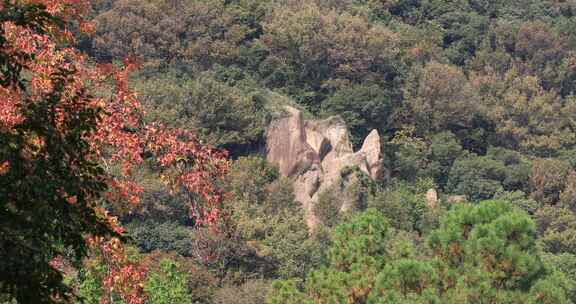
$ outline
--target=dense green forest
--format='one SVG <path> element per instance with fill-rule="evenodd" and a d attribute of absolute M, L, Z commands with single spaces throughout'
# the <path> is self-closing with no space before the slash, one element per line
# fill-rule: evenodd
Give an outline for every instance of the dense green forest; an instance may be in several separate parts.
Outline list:
<path fill-rule="evenodd" d="M 142 284 L 147 304 L 190 303 L 206 304 L 393 303 L 576 303 L 576 0 L 94 0 L 86 18 L 96 26 L 91 35 L 80 34 L 80 26 L 72 21 L 71 30 L 78 38 L 73 47 L 86 54 L 88 63 L 122 65 L 122 58 L 136 58 L 140 68 L 130 74 L 128 83 L 143 105 L 142 120 L 193 131 L 201 144 L 228 151 L 231 166 L 225 177 L 215 183 L 224 190 L 222 214 L 226 220 L 215 229 L 198 223 L 184 196 L 161 187 L 157 165 L 146 160 L 138 167 L 136 178 L 143 187 L 139 203 L 124 208 L 103 204 L 126 229 L 127 259 L 146 263 L 148 272 Z M 310 229 L 306 213 L 294 192 L 293 180 L 267 159 L 266 137 L 273 122 L 285 116 L 281 108 L 287 105 L 299 109 L 307 120 L 321 120 L 338 115 L 345 122 L 353 149 L 358 150 L 372 130 L 379 131 L 383 176 L 376 180 L 349 166 L 340 175 L 356 174 L 359 186 L 351 196 L 353 208 L 342 210 L 342 195 L 329 189 L 321 193 L 312 210 L 320 223 Z M 133 304 L 104 291 L 107 266 L 92 253 L 76 264 L 65 267 L 62 280 L 80 302 L 98 304 L 105 293 L 108 303 Z M 18 303 L 8 289 L 0 301 Z M 13 181 L 3 178 L 0 184 L 4 188 Z M 94 94 L 109 94 L 102 88 Z"/>

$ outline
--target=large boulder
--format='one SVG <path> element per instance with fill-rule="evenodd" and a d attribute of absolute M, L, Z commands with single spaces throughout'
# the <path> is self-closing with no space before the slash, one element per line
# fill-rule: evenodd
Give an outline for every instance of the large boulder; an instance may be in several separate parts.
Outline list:
<path fill-rule="evenodd" d="M 436 208 L 436 207 L 438 203 L 438 194 L 437 192 L 433 187 L 426 192 L 426 198 L 427 206 L 432 209 Z"/>
<path fill-rule="evenodd" d="M 318 155 L 314 149 L 307 143 L 302 114 L 300 111 L 292 107 L 286 107 L 288 116 L 273 122 L 270 127 L 267 138 L 267 160 L 272 163 L 278 166 L 281 175 L 286 176 L 293 176 L 305 171 L 313 164 L 319 162 Z"/>
<path fill-rule="evenodd" d="M 340 117 L 333 117 L 323 120 L 304 120 L 301 111 L 293 107 L 287 106 L 286 111 L 287 115 L 273 122 L 267 133 L 267 160 L 271 163 L 277 165 L 281 175 L 293 179 L 295 197 L 303 205 L 309 227 L 313 229 L 318 222 L 312 211 L 319 194 L 327 189 L 336 188 L 332 186 L 342 182 L 342 170 L 347 167 L 352 168 L 356 167 L 373 179 L 383 178 L 383 166 L 382 168 L 380 137 L 377 131 L 373 130 L 366 138 L 362 147 L 358 152 L 354 152 L 346 125 Z M 347 197 L 347 193 L 342 193 L 342 197 Z M 342 211 L 349 209 L 344 205 Z"/>
<path fill-rule="evenodd" d="M 452 204 L 463 203 L 467 201 L 467 197 L 464 195 L 451 195 L 447 197 L 446 202 L 450 204 Z"/>
<path fill-rule="evenodd" d="M 366 159 L 367 171 L 366 173 L 374 179 L 378 179 L 382 177 L 382 169 L 381 148 L 381 144 L 380 137 L 377 130 L 372 130 L 369 134 L 364 141 L 360 151 L 358 152 L 364 154 Z"/>

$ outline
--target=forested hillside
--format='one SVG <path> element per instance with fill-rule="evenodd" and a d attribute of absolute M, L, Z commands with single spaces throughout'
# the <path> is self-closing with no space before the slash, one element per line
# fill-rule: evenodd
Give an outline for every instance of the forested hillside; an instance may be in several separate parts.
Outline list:
<path fill-rule="evenodd" d="M 100 0 L 4 1 L 0 7 L 0 303 L 236 304 L 517 303 L 576 303 L 576 0 Z M 272 141 L 287 155 L 273 156 Z"/>

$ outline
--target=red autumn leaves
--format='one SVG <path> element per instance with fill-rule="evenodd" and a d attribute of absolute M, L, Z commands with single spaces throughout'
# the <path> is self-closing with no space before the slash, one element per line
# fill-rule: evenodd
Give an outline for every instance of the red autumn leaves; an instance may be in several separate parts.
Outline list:
<path fill-rule="evenodd" d="M 36 102 L 50 98 L 58 98 L 58 103 L 47 109 L 53 119 L 55 136 L 66 137 L 73 129 L 70 125 L 82 120 L 85 113 L 97 111 L 98 118 L 94 126 L 83 131 L 81 136 L 89 145 L 89 154 L 86 158 L 99 162 L 105 173 L 102 177 L 109 187 L 105 197 L 109 203 L 118 205 L 122 209 L 129 209 L 138 204 L 142 189 L 134 173 L 146 163 L 152 167 L 172 193 L 184 193 L 192 216 L 198 224 L 212 225 L 218 223 L 222 215 L 221 206 L 224 195 L 217 182 L 228 170 L 227 153 L 200 144 L 191 131 L 168 128 L 159 124 L 146 124 L 142 118 L 143 111 L 135 93 L 130 91 L 128 84 L 128 73 L 138 66 L 132 61 L 126 60 L 122 67 L 108 65 L 100 66 L 89 63 L 84 55 L 70 47 L 61 47 L 63 41 L 72 41 L 73 37 L 67 28 L 49 24 L 39 29 L 30 24 L 17 25 L 13 22 L 3 22 L 0 26 L 6 41 L 1 50 L 7 57 L 9 63 L 21 70 L 16 77 L 22 77 L 23 81 L 2 80 L 0 91 L 0 131 L 6 134 L 14 134 L 19 125 L 27 119 L 28 108 L 33 107 Z M 106 294 L 115 293 L 130 304 L 144 303 L 143 283 L 146 277 L 146 267 L 129 260 L 120 240 L 116 238 L 108 239 L 97 236 L 86 236 L 88 244 L 99 251 L 98 257 L 108 266 L 108 272 L 103 284 Z M 45 5 L 45 11 L 60 18 L 65 23 L 74 20 L 84 32 L 93 32 L 93 25 L 83 21 L 82 14 L 89 5 L 89 1 L 73 0 L 47 0 L 26 2 Z M 34 134 L 27 134 L 24 159 L 43 157 L 42 152 L 44 139 Z M 123 230 L 114 216 L 100 206 L 97 200 L 90 203 L 95 212 L 112 231 L 122 234 Z M 73 207 L 77 202 L 76 194 L 61 192 L 62 198 Z M 0 159 L 0 175 L 6 175 L 12 167 L 9 161 Z M 103 304 L 107 302 L 105 294 Z"/>

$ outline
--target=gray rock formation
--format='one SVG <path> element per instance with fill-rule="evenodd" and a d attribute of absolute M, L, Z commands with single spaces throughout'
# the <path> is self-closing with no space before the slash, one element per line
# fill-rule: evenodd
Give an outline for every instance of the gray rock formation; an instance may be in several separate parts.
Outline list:
<path fill-rule="evenodd" d="M 323 120 L 304 120 L 300 111 L 292 107 L 286 106 L 287 116 L 273 122 L 267 133 L 267 160 L 271 163 L 277 165 L 282 176 L 291 178 L 294 183 L 294 190 L 296 199 L 301 202 L 306 213 L 307 223 L 310 229 L 314 229 L 318 222 L 312 211 L 320 193 L 341 181 L 341 171 L 347 167 L 357 167 L 373 179 L 383 179 L 380 138 L 378 133 L 375 129 L 368 135 L 359 151 L 354 153 L 347 128 L 343 120 L 338 117 L 333 117 Z M 343 205 L 341 210 L 348 210 L 349 206 Z"/>
<path fill-rule="evenodd" d="M 426 192 L 426 198 L 427 206 L 432 209 L 437 207 L 438 202 L 438 194 L 437 192 L 433 187 Z"/>
<path fill-rule="evenodd" d="M 292 176 L 296 175 L 300 172 L 307 171 L 309 167 L 315 164 L 319 164 L 319 159 L 317 154 L 313 148 L 307 143 L 305 129 L 301 111 L 291 107 L 285 107 L 288 113 L 288 117 L 275 121 L 270 127 L 267 139 L 267 160 L 272 163 L 278 166 L 280 173 L 284 176 Z"/>
<path fill-rule="evenodd" d="M 381 178 L 382 172 L 381 147 L 380 137 L 377 130 L 372 130 L 369 134 L 364 141 L 360 151 L 360 153 L 364 153 L 366 158 L 367 166 L 367 170 L 369 174 L 372 178 L 377 179 Z"/>
<path fill-rule="evenodd" d="M 450 204 L 462 203 L 467 201 L 467 197 L 464 195 L 451 195 L 447 197 L 446 201 Z"/>

